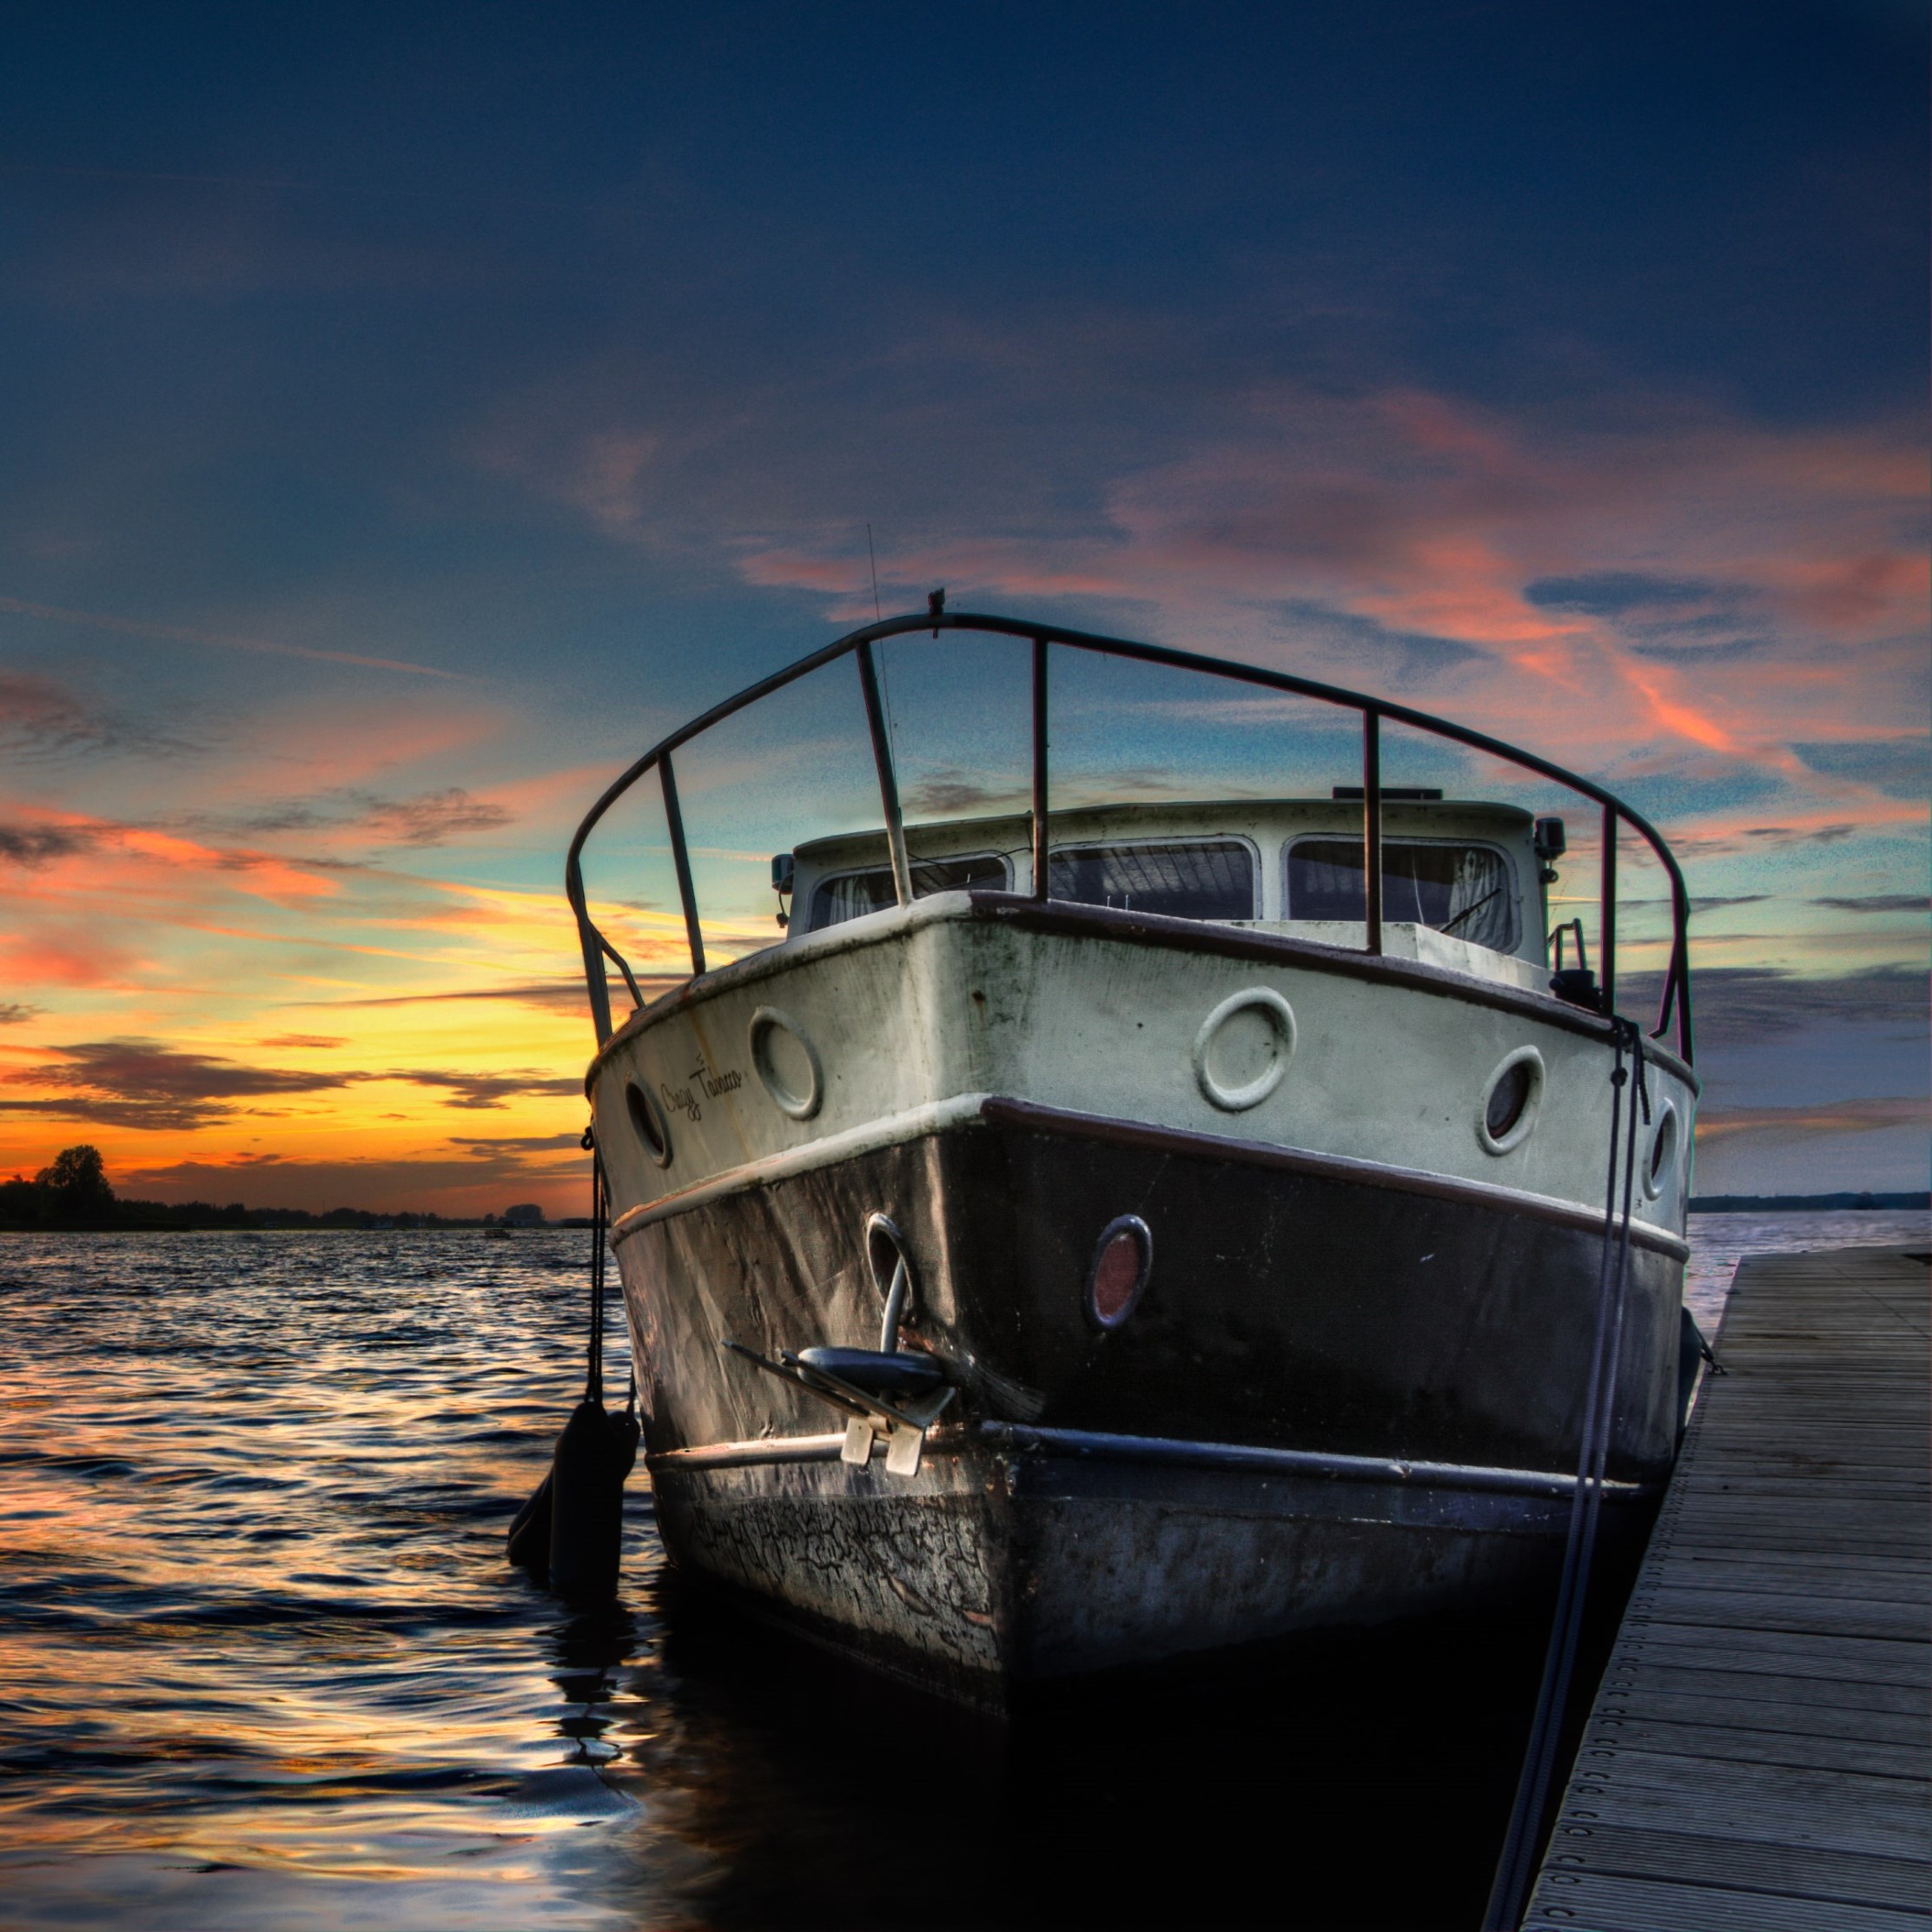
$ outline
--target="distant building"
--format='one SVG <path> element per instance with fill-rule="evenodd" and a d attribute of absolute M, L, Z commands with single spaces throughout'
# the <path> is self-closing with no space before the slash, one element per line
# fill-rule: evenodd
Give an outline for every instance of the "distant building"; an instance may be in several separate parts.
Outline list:
<path fill-rule="evenodd" d="M 544 1224 L 545 1214 L 541 1205 L 533 1203 L 512 1205 L 505 1210 L 501 1219 L 508 1226 L 536 1226 Z"/>

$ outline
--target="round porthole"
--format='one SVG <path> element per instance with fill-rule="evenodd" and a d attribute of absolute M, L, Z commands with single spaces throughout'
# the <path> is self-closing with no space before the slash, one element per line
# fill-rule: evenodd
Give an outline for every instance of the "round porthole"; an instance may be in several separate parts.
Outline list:
<path fill-rule="evenodd" d="M 635 1134 L 655 1164 L 661 1168 L 667 1168 L 672 1159 L 669 1133 L 660 1109 L 643 1088 L 633 1081 L 625 1086 L 626 1107 Z"/>
<path fill-rule="evenodd" d="M 1664 1102 L 1654 1128 L 1642 1176 L 1644 1194 L 1654 1201 L 1664 1194 L 1674 1176 L 1678 1140 L 1678 1115 L 1673 1102 Z"/>
<path fill-rule="evenodd" d="M 774 1103 L 788 1116 L 801 1121 L 810 1119 L 820 1110 L 824 1091 L 823 1067 L 815 1046 L 797 1022 L 779 1009 L 762 1006 L 754 1012 L 749 1025 L 749 1048 L 754 1069 Z"/>
<path fill-rule="evenodd" d="M 1294 1016 L 1287 1000 L 1270 989 L 1250 989 L 1225 998 L 1206 1017 L 1194 1042 L 1192 1057 L 1196 1080 L 1204 1096 L 1216 1108 L 1227 1113 L 1247 1110 L 1263 1102 L 1280 1086 L 1295 1048 L 1297 1035 Z"/>
<path fill-rule="evenodd" d="M 1494 1155 L 1505 1155 L 1522 1144 L 1534 1129 L 1545 1082 L 1545 1066 L 1538 1049 L 1526 1045 L 1513 1050 L 1499 1063 L 1485 1084 L 1474 1116 L 1477 1135 L 1485 1150 Z"/>
<path fill-rule="evenodd" d="M 1124 1215 L 1110 1222 L 1102 1233 L 1090 1261 L 1085 1287 L 1085 1311 L 1091 1324 L 1103 1331 L 1117 1328 L 1129 1317 L 1145 1288 L 1151 1267 L 1153 1237 L 1146 1222 L 1138 1216 Z"/>

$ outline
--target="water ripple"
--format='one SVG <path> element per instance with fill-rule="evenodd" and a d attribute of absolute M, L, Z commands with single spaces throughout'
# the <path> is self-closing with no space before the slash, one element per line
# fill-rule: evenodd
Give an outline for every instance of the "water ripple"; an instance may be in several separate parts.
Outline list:
<path fill-rule="evenodd" d="M 500 1242 L 466 1234 L 0 1237 L 0 1920 L 10 1926 L 272 1932 L 403 1928 L 945 1928 L 1474 1922 L 1514 1768 L 1512 1736 L 1532 1690 L 1540 1633 L 1443 1627 L 1428 1651 L 1329 1650 L 1290 1664 L 1095 1688 L 1006 1733 L 903 1695 L 682 1598 L 662 1566 L 646 1489 L 632 1485 L 623 1603 L 602 1617 L 572 1619 L 504 1562 L 503 1533 L 580 1385 L 586 1237 L 559 1230 Z M 1735 1256 L 1753 1247 L 1924 1238 L 1924 1219 L 1835 1217 L 1703 1223 L 1692 1290 L 1701 1316 L 1713 1318 Z"/>

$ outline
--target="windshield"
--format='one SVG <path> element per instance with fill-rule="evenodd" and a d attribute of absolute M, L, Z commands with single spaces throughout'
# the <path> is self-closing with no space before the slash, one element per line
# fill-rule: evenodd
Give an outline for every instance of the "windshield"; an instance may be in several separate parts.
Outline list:
<path fill-rule="evenodd" d="M 1511 866 L 1503 853 L 1486 846 L 1386 840 L 1383 844 L 1384 918 L 1426 925 L 1498 951 L 1509 952 L 1516 944 L 1516 908 Z M 1287 916 L 1292 920 L 1365 920 L 1364 847 L 1360 840 L 1303 839 L 1292 845 L 1287 860 Z"/>
<path fill-rule="evenodd" d="M 897 898 L 890 866 L 832 876 L 818 882 L 813 891 L 809 930 L 816 930 L 895 905 Z M 1008 878 L 1006 862 L 996 853 L 910 863 L 910 876 L 915 897 L 970 888 L 1004 890 Z"/>
<path fill-rule="evenodd" d="M 1049 875 L 1049 896 L 1055 899 L 1202 921 L 1246 921 L 1255 917 L 1254 857 L 1248 845 L 1237 840 L 1107 845 L 1060 850 L 1050 855 Z"/>

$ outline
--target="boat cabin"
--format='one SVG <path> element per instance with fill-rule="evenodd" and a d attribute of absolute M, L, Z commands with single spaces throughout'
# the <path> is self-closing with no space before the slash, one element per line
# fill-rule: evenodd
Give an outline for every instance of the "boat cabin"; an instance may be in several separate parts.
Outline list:
<path fill-rule="evenodd" d="M 1049 895 L 1055 900 L 1262 930 L 1360 950 L 1366 935 L 1361 789 L 1337 786 L 1330 797 L 1108 805 L 1053 813 Z M 1485 979 L 1545 989 L 1548 862 L 1563 850 L 1562 824 L 1503 804 L 1444 800 L 1439 792 L 1420 789 L 1383 791 L 1384 951 Z M 895 906 L 895 893 L 883 830 L 817 839 L 773 860 L 773 885 L 790 902 L 786 944 Z M 909 825 L 906 834 L 915 897 L 961 890 L 1032 892 L 1031 819 L 1018 814 Z"/>

